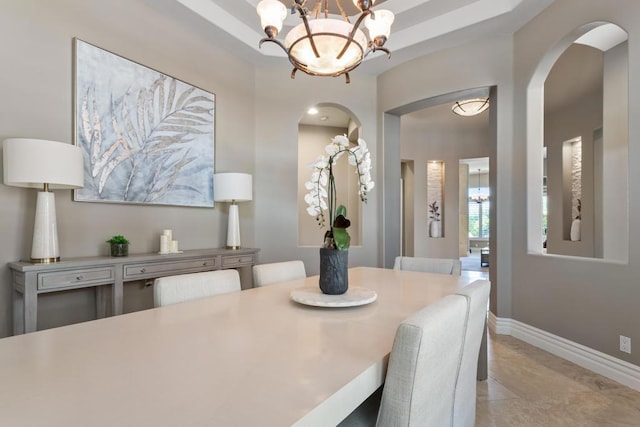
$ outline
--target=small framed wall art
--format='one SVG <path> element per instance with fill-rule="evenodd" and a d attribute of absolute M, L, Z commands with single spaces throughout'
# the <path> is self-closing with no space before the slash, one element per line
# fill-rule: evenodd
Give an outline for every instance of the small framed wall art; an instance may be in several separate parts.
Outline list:
<path fill-rule="evenodd" d="M 78 39 L 74 39 L 74 141 L 83 150 L 85 175 L 84 187 L 74 191 L 74 200 L 78 201 L 209 207 L 213 207 L 215 95 L 204 90 L 119 56 Z"/>

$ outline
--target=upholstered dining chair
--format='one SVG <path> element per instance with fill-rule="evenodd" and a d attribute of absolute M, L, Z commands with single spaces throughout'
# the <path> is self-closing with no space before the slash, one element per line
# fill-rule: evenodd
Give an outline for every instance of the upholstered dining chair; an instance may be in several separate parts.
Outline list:
<path fill-rule="evenodd" d="M 486 340 L 486 327 L 488 306 L 490 291 L 490 282 L 485 280 L 476 280 L 456 293 L 469 299 L 468 304 L 467 324 L 465 333 L 463 351 L 455 390 L 454 401 L 453 425 L 457 427 L 474 427 L 475 421 L 477 372 L 479 361 L 479 354 L 483 340 Z"/>
<path fill-rule="evenodd" d="M 411 257 L 399 256 L 396 257 L 393 269 L 435 273 L 455 275 L 461 275 L 461 261 L 458 259 L 432 258 Z"/>
<path fill-rule="evenodd" d="M 456 383 L 463 349 L 468 306 L 467 297 L 460 295 L 450 295 L 420 311 L 403 321 L 397 329 L 390 357 L 376 426 L 384 427 L 391 426 L 395 427 L 406 426 L 437 427 L 452 426 L 452 421 Z"/>
<path fill-rule="evenodd" d="M 165 306 L 197 299 L 241 290 L 241 286 L 239 274 L 236 270 L 231 269 L 170 276 L 164 277 L 156 279 L 154 283 L 154 306 L 157 307 Z"/>
<path fill-rule="evenodd" d="M 306 273 L 304 263 L 298 260 L 281 262 L 253 265 L 253 285 L 256 287 L 264 286 L 276 283 L 289 281 L 306 278 Z"/>

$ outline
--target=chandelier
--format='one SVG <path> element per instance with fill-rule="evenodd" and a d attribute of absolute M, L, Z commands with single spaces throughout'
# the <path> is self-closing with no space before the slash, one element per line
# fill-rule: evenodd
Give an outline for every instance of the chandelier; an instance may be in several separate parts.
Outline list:
<path fill-rule="evenodd" d="M 266 42 L 275 43 L 283 49 L 294 68 L 290 76 L 294 79 L 297 69 L 313 76 L 328 76 L 335 77 L 345 74 L 346 83 L 350 83 L 349 72 L 359 66 L 363 59 L 372 52 L 383 51 L 390 57 L 390 51 L 383 46 L 389 36 L 394 17 L 393 13 L 387 10 L 371 10 L 375 0 L 351 0 L 360 12 L 355 24 L 351 24 L 339 0 L 334 0 L 342 19 L 329 18 L 329 0 L 293 0 L 291 14 L 298 12 L 302 22 L 287 33 L 284 43 L 276 39 L 287 13 L 287 9 L 283 3 L 277 0 L 262 0 L 257 7 L 257 12 L 261 19 L 261 24 L 267 36 L 260 41 L 259 46 Z M 369 32 L 369 40 L 359 27 L 363 21 Z M 310 10 L 304 6 L 315 1 L 314 7 Z"/>
<path fill-rule="evenodd" d="M 476 194 L 469 196 L 470 200 L 477 203 L 481 203 L 485 202 L 489 200 L 489 196 L 485 194 L 481 194 L 480 183 L 480 169 L 478 169 L 477 179 L 478 183 L 478 189 Z"/>
<path fill-rule="evenodd" d="M 488 109 L 489 105 L 489 98 L 473 98 L 475 99 L 470 99 L 456 102 L 452 107 L 452 111 L 456 114 L 463 116 L 473 116 L 479 114 Z"/>

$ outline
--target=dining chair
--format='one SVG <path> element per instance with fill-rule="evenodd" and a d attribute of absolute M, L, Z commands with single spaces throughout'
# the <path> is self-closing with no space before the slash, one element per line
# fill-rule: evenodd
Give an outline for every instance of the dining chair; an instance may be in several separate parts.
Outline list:
<path fill-rule="evenodd" d="M 382 427 L 418 426 L 425 427 L 453 426 L 453 411 L 455 390 L 459 367 L 463 351 L 468 305 L 467 296 L 450 295 L 427 307 L 403 321 L 397 329 L 390 357 L 376 425 Z"/>
<path fill-rule="evenodd" d="M 404 270 L 454 275 L 461 275 L 461 261 L 458 259 L 431 258 L 396 256 L 393 270 Z"/>
<path fill-rule="evenodd" d="M 241 286 L 239 274 L 236 270 L 229 269 L 163 277 L 155 280 L 153 289 L 154 295 L 154 307 L 160 307 L 192 300 L 241 290 Z"/>
<path fill-rule="evenodd" d="M 291 261 L 271 263 L 256 265 L 253 266 L 253 283 L 254 287 L 258 287 L 283 282 L 306 278 L 306 273 L 304 263 L 298 260 Z"/>
<path fill-rule="evenodd" d="M 453 413 L 453 425 L 457 427 L 473 427 L 475 423 L 476 395 L 477 372 L 479 361 L 479 355 L 483 339 L 486 340 L 486 330 L 488 306 L 490 291 L 490 282 L 485 280 L 477 280 L 458 291 L 457 295 L 463 296 L 468 299 L 467 326 L 466 326 L 463 349 L 458 377 L 455 389 Z"/>

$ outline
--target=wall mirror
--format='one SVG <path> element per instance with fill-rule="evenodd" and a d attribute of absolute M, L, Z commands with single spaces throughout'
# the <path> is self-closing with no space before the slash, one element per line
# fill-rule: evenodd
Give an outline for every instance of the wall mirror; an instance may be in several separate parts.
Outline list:
<path fill-rule="evenodd" d="M 327 227 L 321 228 L 314 217 L 307 213 L 307 204 L 304 198 L 308 191 L 304 185 L 311 179 L 312 170 L 311 166 L 318 157 L 327 155 L 325 148 L 335 135 L 346 135 L 354 146 L 361 134 L 361 124 L 352 112 L 339 104 L 319 104 L 312 107 L 302 115 L 298 127 L 298 180 L 297 184 L 298 226 L 298 246 L 321 246 L 323 242 L 323 237 Z M 362 204 L 359 197 L 358 177 L 353 166 L 349 165 L 347 156 L 342 156 L 333 168 L 337 190 L 337 203 L 344 205 L 347 209 L 347 216 L 351 222 L 348 232 L 351 238 L 351 246 L 360 246 L 362 221 L 361 216 Z"/>
<path fill-rule="evenodd" d="M 624 261 L 628 259 L 628 64 L 627 33 L 616 24 L 597 22 L 581 27 L 544 59 L 548 64 L 548 73 L 543 66 L 539 68 L 537 78 L 541 83 L 543 115 L 540 119 L 543 124 L 538 141 L 532 140 L 530 133 L 529 145 L 536 144 L 533 150 L 529 147 L 528 156 L 539 157 L 532 162 L 528 158 L 529 166 L 542 164 L 542 168 L 532 168 L 543 173 L 535 178 L 537 188 L 542 187 L 542 200 L 535 203 L 541 215 L 534 226 L 543 239 L 533 238 L 534 246 L 532 251 L 531 239 L 532 223 L 529 224 L 530 251 L 550 254 L 597 258 Z M 528 117 L 531 126 L 532 91 L 536 89 L 534 76 L 529 92 Z"/>

